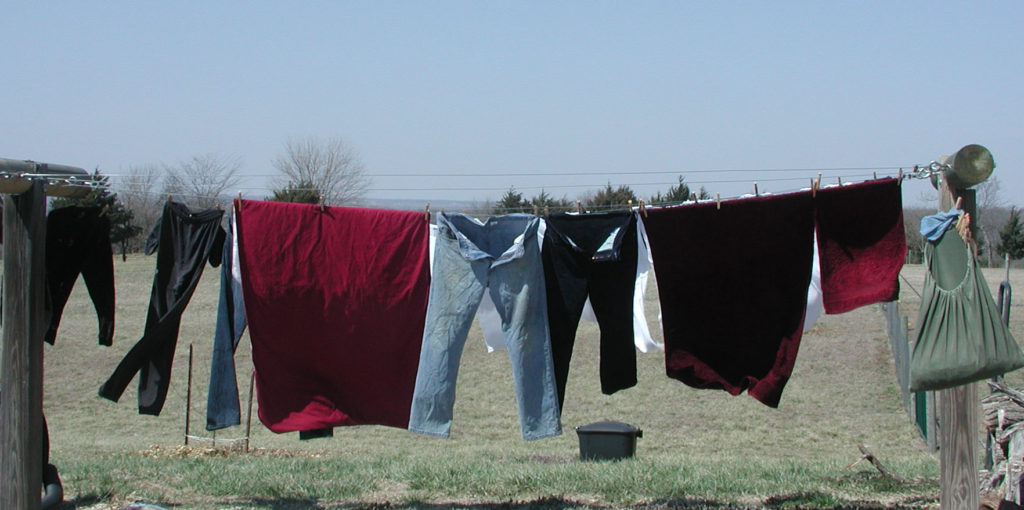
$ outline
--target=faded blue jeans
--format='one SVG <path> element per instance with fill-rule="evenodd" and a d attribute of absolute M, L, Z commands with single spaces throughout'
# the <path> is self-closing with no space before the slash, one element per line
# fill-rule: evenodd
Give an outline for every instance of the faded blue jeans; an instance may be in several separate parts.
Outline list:
<path fill-rule="evenodd" d="M 532 440 L 561 434 L 560 417 L 548 328 L 544 277 L 537 236 L 540 220 L 532 215 L 513 214 L 490 218 L 486 223 L 458 213 L 439 213 L 437 219 L 438 233 L 425 328 L 410 418 L 409 431 L 448 438 L 452 419 L 458 368 L 468 332 L 483 294 L 486 289 L 497 307 L 510 358 L 523 439 Z"/>

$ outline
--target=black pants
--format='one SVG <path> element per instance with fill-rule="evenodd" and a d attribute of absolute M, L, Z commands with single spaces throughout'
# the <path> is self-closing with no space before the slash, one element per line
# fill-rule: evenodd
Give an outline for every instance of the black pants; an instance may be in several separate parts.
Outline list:
<path fill-rule="evenodd" d="M 50 345 L 54 343 L 63 310 L 71 293 L 78 275 L 82 276 L 98 316 L 98 340 L 101 345 L 111 345 L 114 327 L 115 303 L 114 279 L 111 244 L 109 239 L 110 225 L 109 219 L 101 214 L 101 208 L 72 206 L 52 211 L 47 217 L 46 248 L 47 311 L 49 315 L 49 326 L 44 338 Z"/>
<path fill-rule="evenodd" d="M 546 217 L 547 226 L 542 253 L 545 275 L 551 344 L 560 409 L 564 402 L 565 390 L 576 331 L 588 293 L 600 328 L 600 377 L 602 393 L 609 394 L 636 385 L 636 359 L 633 328 L 633 300 L 637 263 L 637 232 L 635 215 L 631 212 L 623 211 L 584 215 L 556 214 Z"/>
<path fill-rule="evenodd" d="M 138 371 L 140 374 L 138 400 L 140 414 L 158 415 L 162 408 L 169 386 L 173 358 L 182 315 L 198 283 L 207 260 L 214 266 L 219 266 L 226 232 L 221 228 L 222 210 L 214 209 L 192 213 L 185 205 L 168 201 L 165 206 L 160 223 L 151 236 L 147 251 L 152 252 L 153 241 L 157 239 L 157 266 L 145 328 L 144 335 L 126 355 L 99 391 L 100 396 L 116 402 Z"/>

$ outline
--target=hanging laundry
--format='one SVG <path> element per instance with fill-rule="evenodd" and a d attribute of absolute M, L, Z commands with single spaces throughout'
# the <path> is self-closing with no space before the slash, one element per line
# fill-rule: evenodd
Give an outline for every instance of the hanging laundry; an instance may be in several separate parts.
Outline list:
<path fill-rule="evenodd" d="M 633 294 L 637 272 L 636 216 L 631 210 L 580 215 L 562 213 L 545 216 L 547 227 L 542 252 L 552 353 L 560 408 L 563 408 L 565 389 L 578 324 L 588 295 L 600 327 L 600 377 L 602 393 L 609 394 L 634 386 L 637 380 L 633 325 Z"/>
<path fill-rule="evenodd" d="M 141 414 L 159 415 L 165 400 L 169 386 L 174 353 L 177 341 L 181 317 L 200 279 L 206 262 L 215 267 L 220 265 L 225 234 L 220 225 L 224 212 L 216 208 L 193 213 L 185 204 L 169 201 L 164 206 L 161 220 L 151 233 L 147 248 L 147 254 L 157 251 L 156 272 L 143 336 L 125 356 L 99 391 L 100 396 L 116 402 L 134 377 L 139 372 L 138 406 Z"/>
<path fill-rule="evenodd" d="M 220 292 L 211 363 L 211 370 L 208 391 L 207 418 L 206 430 L 216 430 L 240 424 L 240 410 L 234 356 L 239 341 L 247 325 L 243 297 L 237 238 L 236 215 L 232 215 L 230 242 L 224 243 L 222 258 L 220 280 Z"/>
<path fill-rule="evenodd" d="M 663 350 L 663 345 L 653 339 L 648 326 L 644 302 L 649 276 L 653 271 L 653 261 L 645 232 L 642 222 L 637 222 L 637 236 L 638 254 L 635 285 L 633 293 L 633 320 L 634 344 L 639 352 L 646 353 L 654 349 Z M 477 319 L 482 331 L 488 352 L 506 349 L 499 315 L 488 293 L 484 294 L 477 312 Z M 584 305 L 581 320 L 595 323 L 599 322 L 588 297 Z M 546 223 L 542 218 L 538 231 L 538 244 L 543 245 L 544 233 L 546 229 Z"/>
<path fill-rule="evenodd" d="M 872 303 L 895 300 L 898 296 L 898 276 L 905 260 L 906 246 L 900 181 L 896 179 L 883 179 L 850 185 L 818 189 L 815 204 L 818 247 L 821 267 L 821 281 L 825 312 L 831 314 L 838 314 Z"/>
<path fill-rule="evenodd" d="M 441 213 L 437 217 L 438 233 L 429 301 L 409 425 L 410 431 L 442 437 L 449 437 L 455 397 L 455 388 L 460 359 L 470 325 L 484 293 L 489 292 L 497 307 L 510 357 L 523 438 L 530 440 L 553 436 L 562 433 L 548 330 L 543 268 L 537 243 L 537 235 L 540 219 L 527 214 L 514 214 L 490 217 L 485 224 L 463 214 Z"/>
<path fill-rule="evenodd" d="M 813 253 L 813 260 L 811 281 L 808 287 L 808 292 L 806 309 L 803 327 L 803 331 L 806 332 L 813 328 L 816 322 L 824 311 L 822 296 L 820 268 L 817 245 L 817 241 L 815 239 Z"/>
<path fill-rule="evenodd" d="M 338 426 L 374 424 L 405 428 L 408 424 L 429 292 L 428 229 L 424 213 L 243 200 L 236 207 L 239 249 L 245 306 L 254 362 L 260 421 L 274 432 L 311 431 Z"/>
<path fill-rule="evenodd" d="M 720 203 L 720 211 L 715 203 L 649 209 L 644 221 L 651 245 L 663 317 L 667 375 L 693 387 L 723 389 L 734 395 L 746 390 L 750 396 L 773 408 L 778 406 L 783 388 L 792 371 L 798 351 L 812 267 L 813 203 L 810 192 L 742 199 Z"/>
<path fill-rule="evenodd" d="M 47 217 L 46 234 L 46 276 L 48 295 L 46 306 L 49 317 L 49 325 L 44 337 L 45 342 L 54 344 L 63 311 L 79 274 L 81 274 L 97 314 L 98 324 L 98 344 L 112 346 L 115 312 L 114 274 L 111 245 L 109 237 L 110 223 L 100 207 L 85 207 L 71 206 L 51 211 Z"/>
<path fill-rule="evenodd" d="M 1002 319 L 977 263 L 974 247 L 965 242 L 951 225 L 937 240 L 925 243 L 924 254 L 926 269 L 922 303 L 917 322 L 918 326 L 910 363 L 910 391 L 917 392 L 950 388 L 1013 371 L 1024 366 L 1024 355 Z"/>
<path fill-rule="evenodd" d="M 948 211 L 926 216 L 921 220 L 920 229 L 921 235 L 929 241 L 938 241 L 953 222 L 959 218 L 963 211 L 952 206 Z"/>

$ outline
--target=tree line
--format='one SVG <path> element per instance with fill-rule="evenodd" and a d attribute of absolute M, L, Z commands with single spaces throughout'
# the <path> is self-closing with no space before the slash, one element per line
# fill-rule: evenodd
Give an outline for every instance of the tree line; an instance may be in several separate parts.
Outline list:
<path fill-rule="evenodd" d="M 230 203 L 231 193 L 241 181 L 241 161 L 235 158 L 206 153 L 174 164 L 154 164 L 133 166 L 114 183 L 97 168 L 89 178 L 100 184 L 84 198 L 56 198 L 51 204 L 52 209 L 72 205 L 104 206 L 111 223 L 111 241 L 120 247 L 122 255 L 140 250 L 148 232 L 159 219 L 163 205 L 169 195 L 196 208 L 223 207 Z M 365 194 L 370 182 L 359 154 L 341 138 L 306 138 L 286 141 L 282 153 L 273 159 L 272 165 L 279 175 L 272 180 L 271 194 L 265 200 L 333 205 L 356 205 Z M 994 178 L 978 187 L 979 232 L 979 260 L 985 265 L 996 265 L 995 255 L 1016 260 L 1024 258 L 1024 227 L 1019 208 L 1005 206 L 999 196 L 999 182 Z M 529 198 L 511 186 L 498 201 L 487 207 L 491 214 L 525 213 L 546 214 L 581 210 L 592 211 L 620 209 L 639 204 L 641 198 L 627 185 L 613 186 L 610 181 L 605 187 L 583 193 L 576 201 L 564 196 L 557 198 L 544 190 Z M 646 198 L 647 203 L 653 205 L 676 204 L 697 199 L 706 200 L 712 197 L 703 186 L 694 191 L 680 174 L 677 183 Z M 924 208 L 909 208 L 904 210 L 909 262 L 920 262 L 923 244 L 918 228 L 920 218 L 931 212 Z"/>

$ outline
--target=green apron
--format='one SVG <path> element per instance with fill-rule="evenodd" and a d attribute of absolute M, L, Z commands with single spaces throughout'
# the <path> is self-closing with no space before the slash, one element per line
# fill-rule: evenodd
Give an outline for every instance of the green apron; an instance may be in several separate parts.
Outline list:
<path fill-rule="evenodd" d="M 910 365 L 910 390 L 914 392 L 949 388 L 999 375 L 1024 366 L 1024 354 L 1003 322 L 982 274 L 978 269 L 974 251 L 962 239 L 955 228 L 949 227 L 937 242 L 927 242 L 924 250 L 926 269 L 924 293 L 917 323 L 918 327 Z"/>

